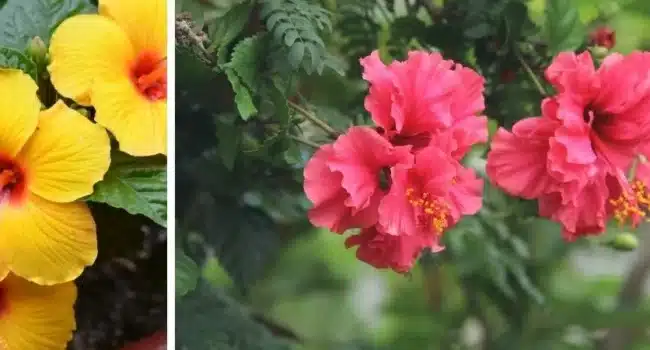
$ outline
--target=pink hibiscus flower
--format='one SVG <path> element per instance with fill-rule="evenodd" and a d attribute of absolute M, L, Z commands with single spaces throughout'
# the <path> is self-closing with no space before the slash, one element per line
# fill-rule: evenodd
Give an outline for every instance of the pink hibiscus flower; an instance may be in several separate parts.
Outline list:
<path fill-rule="evenodd" d="M 382 176 L 386 175 L 389 168 L 397 164 L 409 165 L 413 160 L 409 146 L 395 147 L 370 127 L 351 127 L 346 133 L 338 138 L 334 143 L 321 146 L 309 161 L 304 170 L 304 189 L 307 197 L 315 205 L 309 212 L 309 218 L 313 225 L 326 228 L 333 232 L 342 233 L 349 228 L 364 228 L 372 226 L 377 222 L 377 210 L 380 200 L 384 195 L 387 184 L 380 181 Z"/>
<path fill-rule="evenodd" d="M 624 174 L 641 148 L 647 144 L 650 123 L 650 54 L 637 52 L 626 56 L 616 54 L 608 56 L 597 70 L 589 53 L 585 52 L 579 55 L 572 53 L 560 53 L 546 71 L 547 80 L 559 91 L 557 95 L 542 102 L 542 117 L 525 118 L 514 125 L 511 133 L 501 128 L 495 135 L 488 155 L 487 172 L 493 183 L 513 195 L 539 200 L 540 215 L 562 223 L 564 239 L 573 240 L 583 235 L 603 233 L 608 219 L 613 215 L 621 219 L 630 218 L 635 224 L 639 217 L 632 208 L 638 207 L 638 195 L 626 179 Z"/>
<path fill-rule="evenodd" d="M 444 231 L 457 223 L 461 216 L 475 214 L 481 208 L 483 181 L 477 177 L 473 170 L 465 168 L 449 154 L 434 145 L 423 149 L 415 155 L 415 162 L 409 166 L 396 165 L 391 170 L 391 186 L 389 192 L 379 205 L 379 225 L 382 231 L 390 235 L 404 235 L 436 238 L 431 242 L 431 248 L 436 249 L 440 246 L 438 240 Z"/>
<path fill-rule="evenodd" d="M 440 54 L 417 51 L 409 52 L 407 61 L 395 61 L 387 66 L 380 60 L 378 52 L 374 51 L 368 56 L 359 60 L 364 69 L 363 78 L 370 83 L 369 93 L 365 100 L 365 107 L 383 135 L 396 145 L 411 145 L 418 150 L 427 146 L 433 137 L 442 133 L 448 133 L 454 138 L 453 155 L 456 159 L 462 158 L 473 144 L 487 141 L 487 117 L 478 115 L 484 110 L 484 79 L 474 71 L 450 60 L 444 60 Z"/>
<path fill-rule="evenodd" d="M 373 226 L 362 230 L 359 234 L 348 237 L 345 242 L 347 248 L 358 246 L 356 253 L 357 258 L 379 269 L 389 268 L 399 273 L 404 273 L 410 271 L 422 250 L 426 247 L 433 247 L 432 252 L 440 252 L 443 248 L 435 244 L 433 235 L 426 236 L 397 235 L 397 236 L 383 233 L 377 226 Z"/>

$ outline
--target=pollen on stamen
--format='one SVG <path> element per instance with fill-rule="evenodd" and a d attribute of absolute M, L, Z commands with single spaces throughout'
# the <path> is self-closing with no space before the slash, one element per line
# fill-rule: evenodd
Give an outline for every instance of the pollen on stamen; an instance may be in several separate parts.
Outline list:
<path fill-rule="evenodd" d="M 645 183 L 639 180 L 634 180 L 631 185 L 631 193 L 624 192 L 617 198 L 609 201 L 613 208 L 613 218 L 622 226 L 627 222 L 632 220 L 632 225 L 636 227 L 636 221 L 641 218 L 645 218 L 650 210 L 650 194 Z"/>
<path fill-rule="evenodd" d="M 450 225 L 447 219 L 450 213 L 448 205 L 442 200 L 433 196 L 426 192 L 422 193 L 418 196 L 415 195 L 415 190 L 409 187 L 406 191 L 406 197 L 410 204 L 415 208 L 420 208 L 429 221 L 430 226 L 434 234 L 441 235 L 445 229 Z"/>
<path fill-rule="evenodd" d="M 139 55 L 135 61 L 131 72 L 134 85 L 142 95 L 152 101 L 165 100 L 167 96 L 167 61 L 165 57 L 159 57 L 159 55 L 153 52 L 145 51 Z"/>

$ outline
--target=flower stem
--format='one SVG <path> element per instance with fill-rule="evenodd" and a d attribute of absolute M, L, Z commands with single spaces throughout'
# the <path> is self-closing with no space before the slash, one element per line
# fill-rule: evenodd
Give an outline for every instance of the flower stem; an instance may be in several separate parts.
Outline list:
<path fill-rule="evenodd" d="M 526 71 L 529 77 L 539 92 L 542 96 L 546 96 L 548 95 L 546 91 L 536 75 L 530 67 L 525 61 L 521 54 L 518 50 L 514 50 L 516 56 L 519 61 L 522 65 Z"/>
<path fill-rule="evenodd" d="M 322 146 L 312 141 L 293 135 L 289 135 L 290 138 L 295 141 L 302 144 L 315 148 L 320 148 L 318 147 Z"/>
<path fill-rule="evenodd" d="M 309 111 L 303 107 L 291 101 L 288 101 L 289 106 L 293 108 L 297 112 L 306 118 L 315 125 L 320 128 L 327 133 L 330 137 L 336 139 L 340 134 L 325 122 Z"/>

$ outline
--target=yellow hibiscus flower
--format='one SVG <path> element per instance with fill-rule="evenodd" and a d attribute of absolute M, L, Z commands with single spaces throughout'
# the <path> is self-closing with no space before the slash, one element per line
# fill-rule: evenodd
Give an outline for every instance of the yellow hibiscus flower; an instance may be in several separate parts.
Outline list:
<path fill-rule="evenodd" d="M 95 121 L 109 130 L 119 142 L 121 150 L 135 156 L 147 156 L 157 154 L 166 154 L 166 101 L 167 97 L 166 56 L 166 0 L 99 0 L 99 14 L 78 15 L 65 20 L 54 32 L 50 45 L 50 55 L 51 63 L 48 68 L 52 83 L 61 95 L 74 99 L 78 104 L 94 106 L 96 112 Z"/>
<path fill-rule="evenodd" d="M 76 327 L 73 308 L 77 294 L 75 285 L 71 282 L 50 286 L 40 286 L 11 274 L 0 282 L 0 350 L 58 350 L 65 349 L 67 343 L 71 340 L 73 331 Z"/>
<path fill-rule="evenodd" d="M 35 283 L 48 285 L 70 281 L 80 275 L 84 267 L 93 263 L 97 254 L 96 228 L 88 206 L 75 200 L 92 193 L 94 184 L 102 179 L 110 164 L 110 141 L 105 130 L 59 101 L 49 109 L 40 112 L 41 104 L 37 96 L 37 86 L 29 76 L 18 70 L 0 69 L 0 166 L 0 278 L 10 271 Z"/>

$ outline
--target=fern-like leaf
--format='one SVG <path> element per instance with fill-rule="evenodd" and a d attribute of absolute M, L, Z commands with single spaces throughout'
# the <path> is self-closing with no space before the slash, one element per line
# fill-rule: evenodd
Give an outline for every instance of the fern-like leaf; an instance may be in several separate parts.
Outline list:
<path fill-rule="evenodd" d="M 291 66 L 294 70 L 302 67 L 309 74 L 315 71 L 322 71 L 323 63 L 326 59 L 327 55 L 325 44 L 320 36 L 320 31 L 331 31 L 332 27 L 329 12 L 320 6 L 311 4 L 304 0 L 263 0 L 260 15 L 264 21 L 274 43 L 273 47 L 281 50 Z"/>
<path fill-rule="evenodd" d="M 263 40 L 262 36 L 252 36 L 244 39 L 238 42 L 233 49 L 230 61 L 222 66 L 235 93 L 235 101 L 241 117 L 245 120 L 258 113 L 258 111 L 253 101 L 253 97 L 259 88 L 259 83 L 257 79 L 263 48 Z"/>

